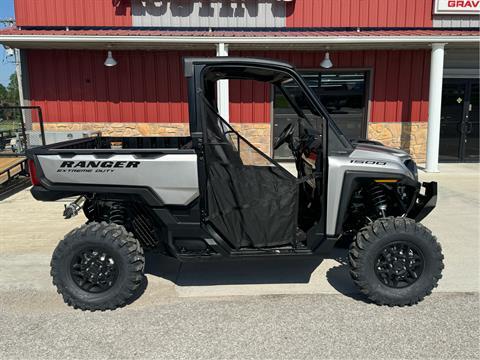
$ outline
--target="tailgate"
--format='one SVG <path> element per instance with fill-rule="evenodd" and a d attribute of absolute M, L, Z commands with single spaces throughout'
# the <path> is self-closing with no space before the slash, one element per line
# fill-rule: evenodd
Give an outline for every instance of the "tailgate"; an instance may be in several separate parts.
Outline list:
<path fill-rule="evenodd" d="M 64 154 L 54 153 L 50 154 L 46 151 L 42 151 L 36 154 L 32 154 L 37 170 L 37 176 L 42 186 L 47 189 L 67 191 L 78 194 L 85 193 L 125 192 L 130 188 L 141 188 L 150 190 L 160 198 L 163 204 L 170 205 L 186 205 L 198 196 L 198 183 L 196 154 L 192 152 L 166 153 L 149 153 L 141 154 L 104 152 L 85 154 L 77 153 L 73 150 Z"/>

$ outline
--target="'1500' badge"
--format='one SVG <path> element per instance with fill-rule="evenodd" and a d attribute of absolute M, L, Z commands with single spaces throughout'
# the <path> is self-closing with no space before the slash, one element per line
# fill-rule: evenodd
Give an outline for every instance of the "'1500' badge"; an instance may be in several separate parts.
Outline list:
<path fill-rule="evenodd" d="M 355 164 L 373 165 L 383 166 L 387 165 L 387 162 L 370 160 L 350 160 L 350 163 Z"/>

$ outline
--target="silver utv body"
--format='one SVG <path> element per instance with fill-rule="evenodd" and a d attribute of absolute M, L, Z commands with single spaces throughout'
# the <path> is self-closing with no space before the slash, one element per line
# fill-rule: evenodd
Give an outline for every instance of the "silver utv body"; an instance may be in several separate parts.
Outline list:
<path fill-rule="evenodd" d="M 38 160 L 46 178 L 53 183 L 60 183 L 106 186 L 131 186 L 151 188 L 158 196 L 165 205 L 176 205 L 185 206 L 199 197 L 199 186 L 196 154 L 171 154 L 159 155 L 153 158 L 143 158 L 127 154 L 116 154 L 106 159 L 96 155 L 88 154 L 79 154 L 67 159 L 59 155 L 39 155 Z M 368 173 L 381 172 L 387 174 L 401 174 L 416 180 L 416 174 L 407 168 L 406 161 L 412 158 L 404 151 L 377 145 L 360 144 L 355 147 L 353 152 L 343 155 L 328 156 L 328 179 L 326 229 L 327 235 L 334 236 L 337 225 L 338 214 L 345 174 L 349 171 L 358 171 Z M 138 163 L 134 169 L 125 166 L 130 162 Z M 66 160 L 72 162 L 69 167 L 62 166 Z"/>
<path fill-rule="evenodd" d="M 146 187 L 152 189 L 165 205 L 187 205 L 199 196 L 197 164 L 197 154 L 159 154 L 154 157 L 144 158 L 129 154 L 116 154 L 107 158 L 91 154 L 77 154 L 72 157 L 66 158 L 59 155 L 39 155 L 38 160 L 46 178 L 53 183 L 79 185 Z M 128 167 L 128 163 L 137 165 Z"/>
<path fill-rule="evenodd" d="M 336 235 L 337 221 L 340 202 L 345 175 L 347 171 L 366 172 L 364 174 L 375 173 L 403 175 L 417 181 L 417 176 L 416 171 L 411 171 L 405 163 L 412 158 L 409 154 L 399 149 L 395 149 L 384 146 L 368 144 L 358 144 L 350 154 L 344 155 L 328 156 L 328 177 L 327 208 L 326 227 L 327 235 Z"/>

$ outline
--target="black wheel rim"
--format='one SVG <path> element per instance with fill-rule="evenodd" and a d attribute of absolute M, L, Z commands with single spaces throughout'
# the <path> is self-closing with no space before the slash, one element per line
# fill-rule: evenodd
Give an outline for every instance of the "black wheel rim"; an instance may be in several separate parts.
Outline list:
<path fill-rule="evenodd" d="M 90 293 L 100 293 L 106 291 L 112 287 L 117 277 L 118 271 L 117 263 L 113 256 L 110 255 L 108 251 L 100 247 L 88 247 L 80 250 L 73 256 L 70 268 L 70 272 L 73 280 L 81 289 Z"/>
<path fill-rule="evenodd" d="M 375 264 L 375 271 L 378 278 L 384 285 L 394 288 L 404 288 L 409 286 L 416 282 L 420 277 L 424 268 L 424 257 L 421 251 L 414 245 L 408 242 L 398 241 L 385 246 L 377 257 Z"/>

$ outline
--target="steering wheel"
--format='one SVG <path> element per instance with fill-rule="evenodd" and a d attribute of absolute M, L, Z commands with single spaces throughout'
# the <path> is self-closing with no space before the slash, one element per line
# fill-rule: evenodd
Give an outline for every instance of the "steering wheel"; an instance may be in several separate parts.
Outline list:
<path fill-rule="evenodd" d="M 293 123 L 289 123 L 283 130 L 275 142 L 273 147 L 276 150 L 281 146 L 293 135 L 294 131 L 294 127 Z"/>

